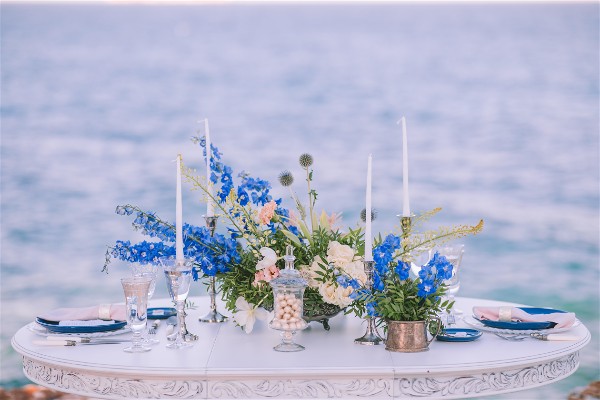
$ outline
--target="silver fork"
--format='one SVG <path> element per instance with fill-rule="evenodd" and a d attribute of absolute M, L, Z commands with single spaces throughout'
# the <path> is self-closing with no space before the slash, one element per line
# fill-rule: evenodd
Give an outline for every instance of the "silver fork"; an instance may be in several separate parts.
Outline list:
<path fill-rule="evenodd" d="M 161 320 L 159 319 L 155 319 L 157 320 L 154 320 L 151 327 L 148 331 L 148 335 L 149 334 L 153 335 L 157 333 L 157 329 L 159 326 L 161 322 Z"/>
<path fill-rule="evenodd" d="M 530 335 L 520 334 L 507 334 L 493 333 L 497 336 L 508 341 L 521 341 L 529 337 L 530 337 Z"/>

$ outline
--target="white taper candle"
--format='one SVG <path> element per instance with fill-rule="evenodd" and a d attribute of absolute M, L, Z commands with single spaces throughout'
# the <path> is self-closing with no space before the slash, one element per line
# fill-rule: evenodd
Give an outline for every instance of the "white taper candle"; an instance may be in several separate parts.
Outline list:
<path fill-rule="evenodd" d="M 372 166 L 372 154 L 369 154 L 368 159 L 367 175 L 366 194 L 366 204 L 365 227 L 365 252 L 364 261 L 373 261 L 372 248 L 372 232 L 371 223 L 372 203 L 371 194 Z"/>
<path fill-rule="evenodd" d="M 212 156 L 211 145 L 211 141 L 209 129 L 208 119 L 204 119 L 205 127 L 206 153 L 206 165 L 207 187 L 207 207 L 206 216 L 210 217 L 214 216 L 214 204 L 212 199 L 213 193 L 213 188 L 211 180 L 211 162 Z"/>
<path fill-rule="evenodd" d="M 177 166 L 177 173 L 176 196 L 176 261 L 183 261 L 184 259 L 183 251 L 182 218 L 182 205 L 181 182 L 181 156 L 182 155 L 178 154 L 176 162 Z"/>
<path fill-rule="evenodd" d="M 403 210 L 402 215 L 405 217 L 409 217 L 411 216 L 409 200 L 408 175 L 408 154 L 407 137 L 405 117 L 401 117 L 402 131 L 402 138 L 403 160 Z"/>

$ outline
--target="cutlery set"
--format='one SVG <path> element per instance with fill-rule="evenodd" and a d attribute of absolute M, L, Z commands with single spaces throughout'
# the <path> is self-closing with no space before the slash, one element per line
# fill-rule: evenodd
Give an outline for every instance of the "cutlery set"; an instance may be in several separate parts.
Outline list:
<path fill-rule="evenodd" d="M 32 344 L 44 346 L 68 346 L 91 345 L 111 344 L 130 343 L 132 339 L 104 338 L 93 338 L 82 336 L 81 337 L 75 336 L 70 336 L 51 335 L 46 336 L 46 340 L 34 340 Z M 175 340 L 175 336 L 174 329 L 177 325 L 177 317 L 170 317 L 167 321 L 167 327 L 166 334 L 169 341 Z M 162 321 L 157 319 L 152 324 L 152 325 L 148 330 L 148 334 L 155 335 L 161 322 Z"/>

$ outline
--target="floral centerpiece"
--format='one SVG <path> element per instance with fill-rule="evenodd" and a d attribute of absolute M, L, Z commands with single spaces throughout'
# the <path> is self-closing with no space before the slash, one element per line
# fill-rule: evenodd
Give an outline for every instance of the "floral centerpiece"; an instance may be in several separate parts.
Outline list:
<path fill-rule="evenodd" d="M 269 282 L 280 274 L 287 245 L 294 245 L 297 268 L 308 283 L 304 296 L 304 318 L 309 321 L 314 320 L 322 322 L 325 329 L 329 329 L 327 321 L 353 302 L 352 294 L 354 289 L 365 283 L 366 277 L 362 265 L 360 252 L 364 246 L 361 227 L 344 232 L 337 226 L 339 215 L 315 211 L 317 192 L 311 186 L 313 179 L 313 158 L 308 154 L 300 155 L 299 162 L 306 177 L 308 205 L 302 205 L 292 187 L 294 180 L 292 172 L 285 171 L 280 174 L 279 183 L 288 188 L 296 208 L 295 212 L 282 207 L 282 199 L 273 199 L 270 193 L 271 186 L 268 181 L 253 178 L 243 172 L 237 175 L 241 182 L 236 188 L 233 184 L 233 170 L 221 162 L 221 154 L 213 147 L 212 184 L 221 185 L 215 196 L 211 196 L 204 178 L 195 174 L 191 169 L 184 170 L 184 174 L 195 189 L 203 191 L 215 204 L 227 221 L 228 231 L 239 243 L 238 248 L 240 259 L 230 266 L 228 272 L 216 275 L 226 306 L 233 314 L 235 321 L 249 333 L 252 329 L 255 319 L 267 317 L 262 310 L 273 310 L 273 294 Z M 341 278 L 348 286 L 338 284 Z M 198 139 L 199 144 L 204 145 L 204 140 Z"/>
<path fill-rule="evenodd" d="M 266 319 L 273 308 L 273 294 L 269 282 L 280 274 L 287 244 L 294 245 L 297 267 L 309 285 L 304 293 L 304 318 L 309 321 L 318 319 L 328 329 L 327 319 L 343 310 L 373 317 L 412 319 L 427 317 L 451 306 L 449 302 L 441 299 L 445 289 L 443 281 L 452 267 L 443 258 L 435 256 L 415 274 L 410 275 L 413 256 L 434 244 L 479 232 L 484 224 L 444 228 L 418 235 L 389 235 L 384 239 L 375 237 L 373 252 L 375 267 L 372 286 L 368 285 L 363 263 L 364 247 L 363 228 L 359 226 L 343 230 L 338 226 L 339 215 L 315 211 L 317 192 L 311 185 L 313 181 L 313 157 L 303 153 L 298 160 L 307 184 L 308 205 L 303 205 L 293 189 L 294 175 L 286 170 L 279 175 L 279 183 L 288 189 L 296 210 L 292 211 L 282 207 L 282 199 L 272 199 L 270 182 L 242 172 L 236 175 L 240 182 L 235 185 L 233 169 L 221 161 L 222 154 L 211 144 L 210 177 L 198 176 L 192 168 L 184 168 L 183 175 L 195 190 L 201 190 L 208 200 L 213 202 L 226 223 L 227 234 L 211 233 L 208 228 L 183 224 L 184 255 L 194 261 L 194 280 L 204 275 L 216 277 L 226 308 L 233 314 L 235 322 L 250 334 L 257 319 Z M 175 227 L 155 214 L 130 205 L 116 207 L 119 215 L 134 215 L 133 228 L 156 240 L 132 244 L 128 241 L 118 241 L 107 250 L 105 270 L 112 257 L 139 263 L 157 262 L 160 257 L 174 254 Z M 207 155 L 205 138 L 194 138 Z M 413 220 L 424 220 L 436 213 L 437 209 Z"/>

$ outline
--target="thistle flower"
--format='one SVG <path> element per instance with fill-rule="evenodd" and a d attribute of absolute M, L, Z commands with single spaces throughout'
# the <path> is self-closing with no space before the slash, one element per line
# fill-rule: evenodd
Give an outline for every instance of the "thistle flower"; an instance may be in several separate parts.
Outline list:
<path fill-rule="evenodd" d="M 363 222 L 366 222 L 366 210 L 367 209 L 363 208 L 360 213 L 360 217 Z M 371 212 L 371 221 L 375 220 L 377 216 L 377 211 L 374 209 L 372 209 Z"/>
<path fill-rule="evenodd" d="M 292 173 L 290 171 L 284 170 L 286 171 L 281 172 L 279 176 L 279 181 L 282 186 L 287 187 L 292 185 L 294 180 Z"/>
<path fill-rule="evenodd" d="M 299 158 L 299 162 L 302 167 L 305 168 L 305 169 L 310 167 L 313 163 L 313 156 L 307 153 L 303 153 Z"/>

